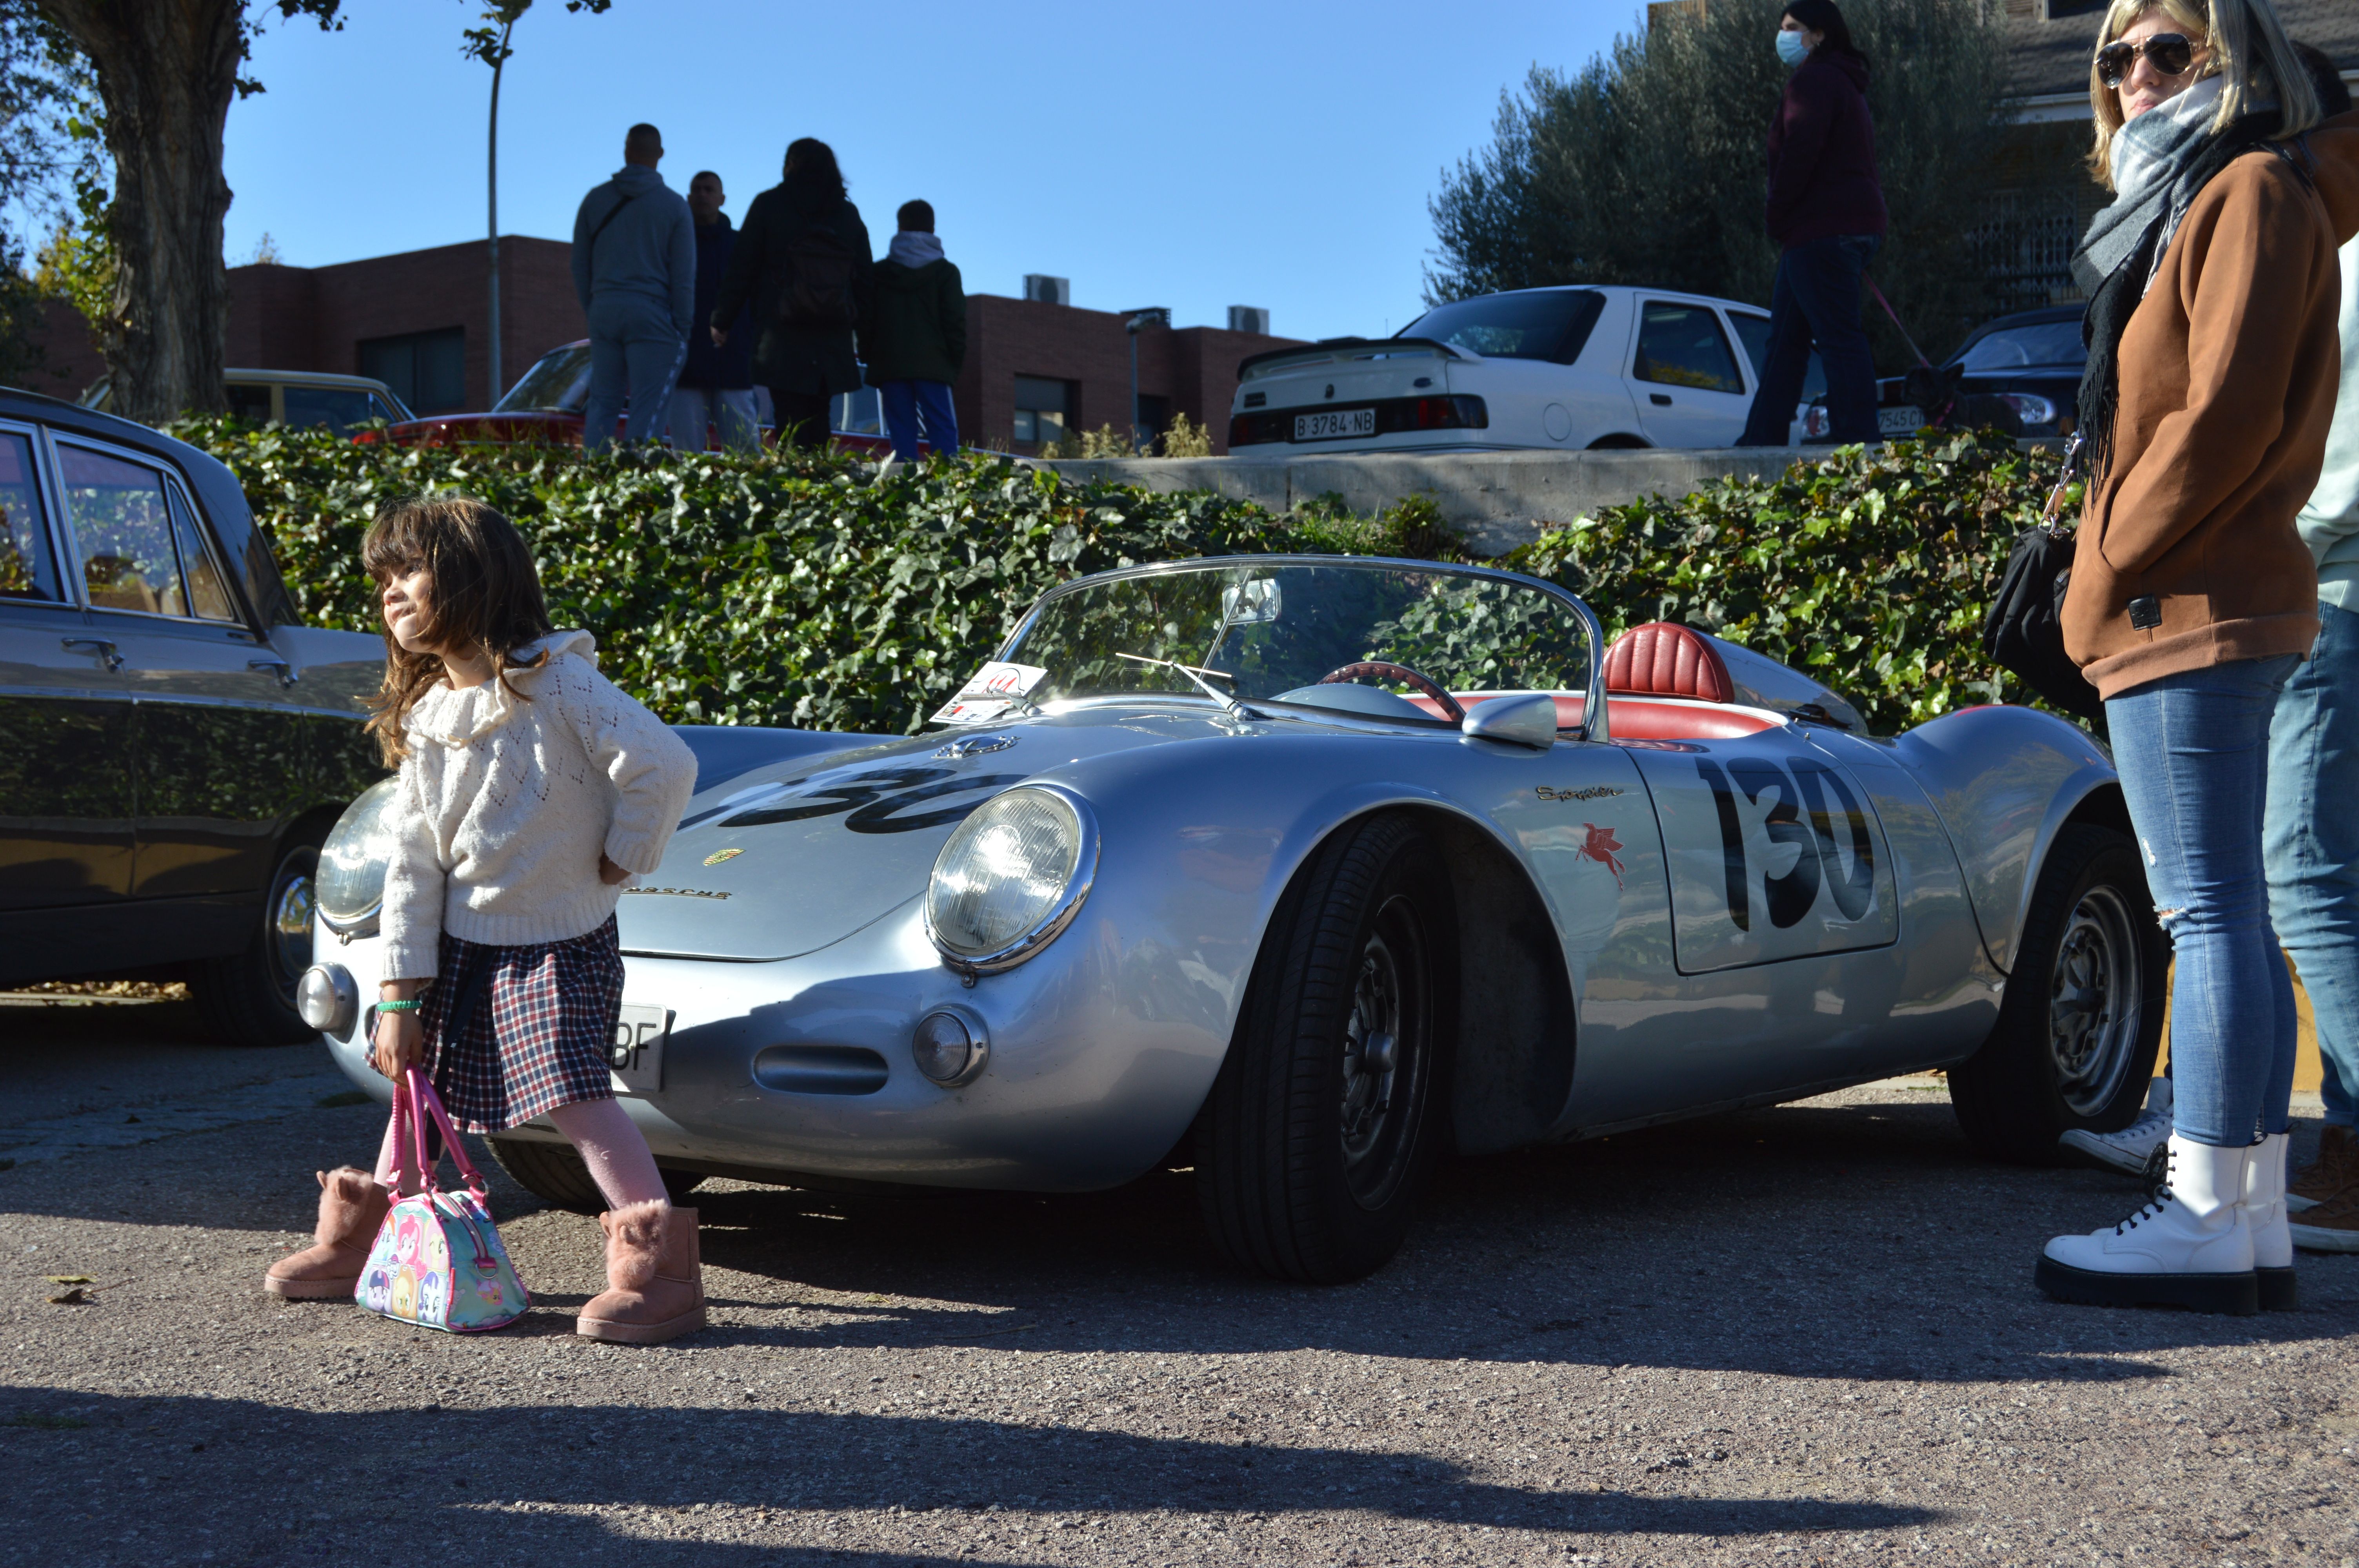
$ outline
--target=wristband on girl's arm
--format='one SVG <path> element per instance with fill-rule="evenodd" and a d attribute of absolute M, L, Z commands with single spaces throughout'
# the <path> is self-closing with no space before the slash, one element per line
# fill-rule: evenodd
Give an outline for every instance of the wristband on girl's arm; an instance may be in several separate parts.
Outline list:
<path fill-rule="evenodd" d="M 376 1006 L 379 1013 L 419 1011 L 422 1002 L 415 999 L 380 1001 Z"/>

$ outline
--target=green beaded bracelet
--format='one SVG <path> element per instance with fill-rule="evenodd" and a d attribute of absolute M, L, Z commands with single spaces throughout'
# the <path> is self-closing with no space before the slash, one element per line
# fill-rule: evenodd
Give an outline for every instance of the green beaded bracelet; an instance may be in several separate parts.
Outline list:
<path fill-rule="evenodd" d="M 381 1000 L 376 1006 L 379 1012 L 414 1011 L 419 1010 L 422 1004 L 417 1000 Z"/>

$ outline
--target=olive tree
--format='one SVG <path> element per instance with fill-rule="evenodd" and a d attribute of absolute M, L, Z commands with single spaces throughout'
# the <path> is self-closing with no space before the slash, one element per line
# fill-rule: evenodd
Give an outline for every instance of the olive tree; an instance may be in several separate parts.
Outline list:
<path fill-rule="evenodd" d="M 1765 230 L 1766 135 L 1787 75 L 1772 47 L 1779 0 L 1713 1 L 1626 36 L 1574 73 L 1536 67 L 1517 92 L 1503 92 L 1492 143 L 1447 171 L 1430 206 L 1439 243 L 1426 278 L 1429 303 L 1508 288 L 1592 283 L 1649 285 L 1767 303 L 1777 255 Z M 1891 232 L 1871 272 L 1928 353 L 1944 352 L 1983 312 L 1983 284 L 1968 247 L 2006 120 L 2006 45 L 2003 18 L 1990 0 L 1845 0 L 1845 16 L 1872 66 L 1868 96 Z M 1905 364 L 1907 351 L 1871 306 L 1882 361 Z"/>

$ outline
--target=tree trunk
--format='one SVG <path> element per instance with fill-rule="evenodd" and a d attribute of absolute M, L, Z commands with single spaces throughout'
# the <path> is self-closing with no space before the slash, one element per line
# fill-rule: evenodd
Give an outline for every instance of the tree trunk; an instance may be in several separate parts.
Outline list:
<path fill-rule="evenodd" d="M 100 336 L 110 371 L 114 410 L 141 422 L 160 423 L 186 412 L 224 409 L 223 362 L 228 296 L 223 224 L 232 197 L 223 171 L 224 125 L 242 57 L 243 0 L 34 0 L 38 11 L 71 35 L 92 65 L 106 114 L 106 142 L 117 171 L 108 222 L 119 267 L 111 320 Z"/>

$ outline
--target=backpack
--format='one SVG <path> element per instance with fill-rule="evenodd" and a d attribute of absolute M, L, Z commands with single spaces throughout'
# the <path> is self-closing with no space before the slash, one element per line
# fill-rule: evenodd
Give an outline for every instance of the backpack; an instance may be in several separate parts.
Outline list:
<path fill-rule="evenodd" d="M 858 309 L 853 288 L 856 256 L 832 227 L 814 224 L 797 233 L 785 249 L 790 266 L 789 278 L 779 297 L 777 313 L 779 325 L 800 330 L 847 330 L 857 325 Z"/>

